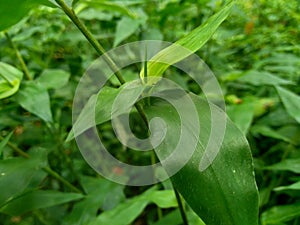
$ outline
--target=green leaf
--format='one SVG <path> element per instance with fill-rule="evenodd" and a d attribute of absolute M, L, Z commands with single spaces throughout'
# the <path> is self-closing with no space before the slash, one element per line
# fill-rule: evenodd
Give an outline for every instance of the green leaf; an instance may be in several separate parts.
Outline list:
<path fill-rule="evenodd" d="M 71 74 L 63 70 L 57 69 L 47 69 L 45 70 L 44 70 L 40 77 L 39 77 L 35 80 L 38 81 L 41 85 L 47 89 L 53 88 L 54 89 L 60 88 L 67 84 Z"/>
<path fill-rule="evenodd" d="M 283 171 L 290 171 L 296 173 L 300 173 L 300 158 L 295 158 L 293 159 L 286 159 L 281 161 L 281 162 L 268 166 L 267 166 L 264 168 L 268 170 Z"/>
<path fill-rule="evenodd" d="M 17 158 L 17 157 L 0 161 L 0 188 L 1 192 L 0 199 L 0 207 L 2 206 L 14 197 L 23 192 L 29 184 L 34 176 L 38 173 L 39 169 L 45 166 L 46 158 L 45 151 L 38 151 L 29 159 L 21 158 Z"/>
<path fill-rule="evenodd" d="M 251 84 L 256 86 L 269 85 L 282 85 L 293 84 L 293 82 L 278 77 L 268 72 L 265 72 L 253 70 L 246 73 L 242 76 L 237 79 L 236 81 L 238 81 Z"/>
<path fill-rule="evenodd" d="M 228 115 L 230 118 L 241 131 L 245 134 L 246 134 L 251 124 L 254 114 L 254 102 L 251 100 L 247 101 L 243 101 L 241 104 L 231 105 L 226 107 L 226 111 Z"/>
<path fill-rule="evenodd" d="M 198 111 L 201 128 L 200 137 L 196 137 L 198 143 L 192 157 L 184 167 L 171 178 L 173 184 L 182 195 L 191 207 L 207 225 L 213 225 L 217 224 L 224 225 L 258 225 L 258 193 L 254 177 L 251 153 L 250 149 L 244 136 L 234 125 L 230 120 L 227 120 L 226 131 L 224 139 L 218 155 L 207 169 L 201 172 L 199 170 L 200 163 L 205 150 L 203 146 L 206 144 L 210 134 L 211 124 L 211 112 L 208 103 L 202 100 L 198 96 L 190 95 Z M 166 154 L 170 155 L 170 148 L 177 145 L 181 132 L 175 132 L 183 129 L 180 126 L 180 118 L 177 114 L 175 109 L 169 105 L 160 102 L 146 109 L 146 113 L 149 118 L 160 117 L 168 126 L 168 132 L 162 144 L 155 150 L 160 160 L 164 159 Z M 224 116 L 224 112 L 212 104 L 211 107 L 212 113 L 218 113 L 220 117 Z M 191 129 L 187 129 L 191 133 L 185 134 L 192 137 L 195 135 Z M 191 126 L 188 124 L 183 124 L 183 126 Z M 168 172 L 168 168 L 163 164 L 163 165 Z"/>
<path fill-rule="evenodd" d="M 147 205 L 152 202 L 163 208 L 176 207 L 176 199 L 173 190 L 165 190 L 161 191 L 155 190 L 155 187 L 148 190 L 142 194 L 138 196 L 128 200 L 124 203 L 120 204 L 112 210 L 106 211 L 101 214 L 93 221 L 88 225 L 99 225 L 97 224 L 106 225 L 112 225 L 110 224 L 119 225 L 127 225 L 134 221 L 142 212 Z"/>
<path fill-rule="evenodd" d="M 28 81 L 21 86 L 21 88 L 16 96 L 16 100 L 23 108 L 36 115 L 42 119 L 47 122 L 52 122 L 52 116 L 50 106 L 50 100 L 49 95 L 47 89 L 38 83 L 37 83 L 33 81 Z"/>
<path fill-rule="evenodd" d="M 123 17 L 117 24 L 117 30 L 116 28 L 115 38 L 113 46 L 115 47 L 116 46 L 124 40 L 135 32 L 138 28 L 140 24 L 140 21 L 136 19 L 134 19 L 127 17 Z"/>
<path fill-rule="evenodd" d="M 234 3 L 232 0 L 230 3 L 226 5 L 223 9 L 209 18 L 206 22 L 189 33 L 189 34 L 177 41 L 172 45 L 164 49 L 154 56 L 150 60 L 148 64 L 148 76 L 161 76 L 168 67 L 173 64 L 187 57 L 201 48 L 211 37 L 220 25 L 228 16 Z M 144 70 L 141 70 L 140 75 L 141 78 L 144 78 Z M 178 45 L 183 47 L 187 49 L 186 51 L 183 51 L 182 48 L 178 48 Z M 169 64 L 163 64 L 158 62 L 166 62 Z"/>
<path fill-rule="evenodd" d="M 14 94 L 18 91 L 23 75 L 23 72 L 22 72 L 16 68 L 8 64 L 1 62 L 0 63 L 0 99 L 2 99 L 10 96 Z"/>
<path fill-rule="evenodd" d="M 13 133 L 13 131 L 9 133 L 0 143 L 0 157 L 2 155 L 2 151 L 6 144 L 7 144 Z"/>
<path fill-rule="evenodd" d="M 281 87 L 277 86 L 276 85 L 276 89 L 285 108 L 289 115 L 295 119 L 299 124 L 300 122 L 300 96 L 297 95 L 292 92 L 285 89 Z"/>
<path fill-rule="evenodd" d="M 297 182 L 290 185 L 285 186 L 281 186 L 274 188 L 274 191 L 278 191 L 289 190 L 295 190 L 299 191 L 300 189 L 300 181 Z"/>
<path fill-rule="evenodd" d="M 71 213 L 66 216 L 64 220 L 63 225 L 85 225 L 95 219 L 97 215 L 97 211 L 101 208 L 103 210 L 111 209 L 118 205 L 121 201 L 125 199 L 124 193 L 123 192 L 124 186 L 112 182 L 103 178 L 83 177 L 81 179 L 81 184 L 87 194 L 87 196 L 81 201 L 75 204 Z"/>
<path fill-rule="evenodd" d="M 294 141 L 287 137 L 281 134 L 275 130 L 274 130 L 268 126 L 262 125 L 255 125 L 251 127 L 251 133 L 255 135 L 260 134 L 264 136 L 274 138 L 280 140 L 282 140 L 286 142 L 294 144 Z"/>
<path fill-rule="evenodd" d="M 135 103 L 143 91 L 145 87 L 138 85 L 135 88 L 132 84 L 130 88 L 126 88 L 127 86 L 126 84 L 119 87 L 121 88 L 116 89 L 108 87 L 104 87 L 99 93 L 98 95 L 93 95 L 89 100 L 82 110 L 76 121 L 74 125 L 76 128 L 76 135 L 74 136 L 74 129 L 70 132 L 66 140 L 67 141 L 72 140 L 75 136 L 79 135 L 89 128 L 93 126 L 91 118 L 95 118 L 96 125 L 108 121 L 111 119 L 111 112 L 114 101 L 121 91 L 123 90 L 123 95 L 126 95 L 126 102 L 124 102 L 124 105 L 118 105 L 114 113 L 114 116 L 118 116 L 127 111 L 130 106 Z M 93 114 L 95 105 L 96 105 L 95 110 L 95 115 Z"/>
<path fill-rule="evenodd" d="M 262 225 L 270 225 L 274 224 L 276 225 L 282 222 L 286 222 L 292 220 L 292 219 L 300 216 L 300 205 L 299 203 L 295 203 L 295 204 L 280 206 L 276 206 L 262 213 L 261 218 Z"/>
<path fill-rule="evenodd" d="M 20 215 L 26 212 L 42 208 L 49 207 L 57 205 L 76 200 L 83 198 L 83 194 L 73 193 L 65 193 L 52 190 L 45 190 L 47 191 L 40 190 L 36 190 L 34 191 L 28 192 L 10 201 L 10 202 L 0 209 L 1 212 L 4 213 L 11 215 Z"/>
<path fill-rule="evenodd" d="M 42 4 L 50 6 L 54 6 L 49 1 L 45 0 L 10 0 L 9 2 L 4 0 L 0 0 L 0 31 L 2 31 L 10 27 L 19 22 L 22 18 L 26 16 L 30 10 L 37 6 Z"/>
<path fill-rule="evenodd" d="M 94 0 L 82 0 L 77 8 L 77 9 L 79 9 L 74 11 L 82 10 L 82 7 L 90 7 L 98 9 L 106 10 L 114 12 L 118 12 L 124 15 L 134 18 L 136 17 L 136 15 L 130 11 L 127 7 L 122 4 L 115 3 L 110 1 Z"/>

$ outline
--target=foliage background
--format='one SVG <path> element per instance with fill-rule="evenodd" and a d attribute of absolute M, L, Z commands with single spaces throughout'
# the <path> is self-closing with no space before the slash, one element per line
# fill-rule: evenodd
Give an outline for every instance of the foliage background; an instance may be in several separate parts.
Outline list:
<path fill-rule="evenodd" d="M 6 137 L 0 144 L 0 156 L 3 161 L 0 165 L 0 173 L 9 172 L 10 177 L 0 180 L 0 203 L 16 198 L 7 206 L 0 205 L 0 224 L 100 224 L 149 224 L 180 224 L 181 220 L 175 199 L 168 182 L 153 188 L 145 187 L 133 188 L 114 184 L 99 177 L 84 161 L 74 141 L 64 142 L 72 126 L 71 115 L 72 100 L 76 86 L 83 73 L 94 59 L 98 57 L 84 37 L 59 9 L 42 6 L 34 8 L 18 23 L 8 30 L 11 40 L 17 47 L 27 66 L 30 75 L 46 86 L 48 90 L 33 91 L 31 100 L 27 104 L 21 92 L 31 87 L 30 81 L 21 84 L 19 93 L 8 98 L 0 99 L 0 127 L 2 139 Z M 260 223 L 265 224 L 300 224 L 300 203 L 299 199 L 300 181 L 300 152 L 300 113 L 300 44 L 300 5 L 298 1 L 268 0 L 237 1 L 230 15 L 204 47 L 196 53 L 208 64 L 219 80 L 225 96 L 229 116 L 246 135 L 251 147 L 254 159 L 256 179 L 260 195 Z M 222 7 L 224 3 L 216 0 L 194 1 L 185 0 L 143 1 L 115 1 L 111 3 L 92 1 L 79 1 L 75 9 L 81 19 L 107 50 L 123 43 L 134 41 L 152 39 L 174 42 L 204 22 Z M 152 155 L 123 154 L 121 145 L 114 137 L 108 123 L 100 127 L 103 139 L 115 155 L 124 161 L 137 164 L 148 163 Z M 4 34 L 0 34 L 0 61 L 11 65 L 22 70 L 14 51 Z M 200 90 L 191 79 L 175 71 L 171 70 L 166 72 L 166 77 L 173 80 L 186 89 L 198 94 Z M 138 78 L 139 68 L 132 67 L 123 71 L 126 79 Z M 203 224 L 191 210 L 187 208 L 190 224 Z M 18 158 L 18 148 L 30 155 L 30 159 Z M 143 127 L 134 127 L 136 133 L 141 135 Z M 71 186 L 63 182 L 60 177 L 66 180 Z M 133 120 L 139 120 L 138 116 L 133 116 Z M 111 82 L 117 86 L 116 79 Z M 41 101 L 41 97 L 50 101 Z M 39 193 L 33 190 L 45 191 Z"/>

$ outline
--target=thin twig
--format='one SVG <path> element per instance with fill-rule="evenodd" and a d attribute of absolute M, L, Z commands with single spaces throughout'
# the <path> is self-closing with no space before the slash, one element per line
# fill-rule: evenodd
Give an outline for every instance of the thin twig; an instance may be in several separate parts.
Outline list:
<path fill-rule="evenodd" d="M 29 71 L 25 63 L 23 58 L 15 44 L 13 42 L 10 36 L 7 32 L 4 32 L 5 36 L 6 36 L 7 40 L 15 52 L 16 55 L 20 63 L 22 69 L 25 75 L 26 79 L 31 80 L 33 79 L 31 77 Z"/>

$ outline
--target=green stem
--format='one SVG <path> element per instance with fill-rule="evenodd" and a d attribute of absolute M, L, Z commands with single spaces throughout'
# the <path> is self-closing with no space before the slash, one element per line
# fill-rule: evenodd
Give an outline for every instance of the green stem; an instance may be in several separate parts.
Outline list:
<path fill-rule="evenodd" d="M 188 225 L 188 222 L 184 206 L 183 207 L 183 203 L 180 195 L 178 191 L 174 188 L 175 195 L 178 203 L 179 208 L 183 222 L 184 225 Z"/>
<path fill-rule="evenodd" d="M 44 171 L 68 187 L 72 190 L 79 193 L 83 193 L 83 192 L 73 185 L 68 181 L 61 176 L 50 168 L 51 167 L 45 167 L 41 169 L 45 170 Z M 10 142 L 7 142 L 7 145 L 13 150 L 17 152 L 17 153 L 25 158 L 30 158 L 31 156 L 27 153 L 25 152 L 21 149 Z M 4 140 L 5 139 L 1 136 L 0 135 L 0 140 Z"/>
<path fill-rule="evenodd" d="M 13 42 L 10 36 L 7 32 L 4 32 L 5 36 L 6 36 L 7 40 L 15 52 L 16 55 L 20 63 L 22 69 L 25 75 L 28 80 L 32 80 L 31 76 L 30 75 L 29 71 L 25 63 L 23 58 L 15 44 Z"/>
<path fill-rule="evenodd" d="M 71 8 L 68 7 L 64 1 L 65 0 L 55 0 L 66 14 L 78 28 L 94 48 L 100 56 L 101 54 L 114 72 L 116 70 L 115 74 L 120 83 L 123 84 L 125 83 L 125 80 L 119 71 L 113 60 L 107 55 L 105 54 L 105 50 L 91 33 L 86 27 L 79 19 Z M 182 219 L 183 219 L 184 225 L 188 225 L 187 218 L 178 192 L 174 189 L 178 203 L 178 204 L 180 208 Z M 146 125 L 148 126 L 148 121 L 146 116 L 141 105 L 139 104 L 135 104 L 135 106 L 138 112 L 141 116 Z"/>
<path fill-rule="evenodd" d="M 65 13 L 72 21 L 82 33 L 94 48 L 100 56 L 102 54 L 105 60 L 108 64 L 115 72 L 115 74 L 120 83 L 123 84 L 126 82 L 120 73 L 118 68 L 111 58 L 105 54 L 104 53 L 106 52 L 104 48 L 102 46 L 87 28 L 79 19 L 71 8 L 68 7 L 64 0 L 55 0 L 60 6 Z"/>
<path fill-rule="evenodd" d="M 65 13 L 77 27 L 90 43 L 99 55 L 102 55 L 104 59 L 108 64 L 113 71 L 115 71 L 115 74 L 120 83 L 123 84 L 126 82 L 122 75 L 119 71 L 119 69 L 111 58 L 106 54 L 104 53 L 106 52 L 104 48 L 103 47 L 92 34 L 87 28 L 79 19 L 71 8 L 68 7 L 64 0 L 55 0 L 57 3 Z M 148 123 L 147 118 L 140 104 L 136 103 L 135 106 L 138 112 L 141 116 L 147 127 Z"/>
<path fill-rule="evenodd" d="M 44 167 L 43 170 L 56 179 L 62 183 L 66 186 L 70 188 L 73 191 L 78 193 L 82 193 L 82 191 L 78 189 L 78 188 L 73 185 L 68 181 L 61 176 L 56 172 L 54 171 L 49 167 Z"/>

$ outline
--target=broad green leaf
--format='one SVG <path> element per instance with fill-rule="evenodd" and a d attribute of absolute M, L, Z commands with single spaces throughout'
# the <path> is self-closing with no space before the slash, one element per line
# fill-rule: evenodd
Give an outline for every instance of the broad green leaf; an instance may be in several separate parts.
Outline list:
<path fill-rule="evenodd" d="M 111 112 L 114 101 L 119 94 L 122 89 L 125 96 L 126 94 L 126 102 L 124 102 L 124 105 L 118 105 L 115 112 L 114 111 L 114 116 L 118 116 L 127 111 L 128 107 L 135 103 L 143 91 L 145 87 L 139 85 L 135 88 L 125 88 L 128 86 L 124 85 L 117 89 L 105 87 L 100 91 L 98 95 L 93 95 L 89 100 L 82 110 L 76 121 L 74 125 L 76 128 L 76 136 L 80 135 L 84 131 L 93 126 L 91 118 L 95 118 L 95 123 L 98 124 L 111 120 Z M 66 141 L 72 140 L 74 137 L 74 128 L 69 134 Z M 94 113 L 94 106 L 95 108 L 95 116 Z"/>
<path fill-rule="evenodd" d="M 43 73 L 35 80 L 38 82 L 44 87 L 48 89 L 52 88 L 55 89 L 60 88 L 67 84 L 70 77 L 70 73 L 60 69 L 47 69 L 43 71 Z"/>
<path fill-rule="evenodd" d="M 251 84 L 256 86 L 267 85 L 282 85 L 293 84 L 293 82 L 278 77 L 268 72 L 265 72 L 253 70 L 246 73 L 242 76 L 237 79 L 237 81 Z"/>
<path fill-rule="evenodd" d="M 274 191 L 278 191 L 289 190 L 298 190 L 299 192 L 300 188 L 300 181 L 297 182 L 290 185 L 285 186 L 281 186 L 274 188 Z"/>
<path fill-rule="evenodd" d="M 182 195 L 191 207 L 207 225 L 241 225 L 258 225 L 258 193 L 254 177 L 251 153 L 250 149 L 244 136 L 234 125 L 230 120 L 227 120 L 226 132 L 223 143 L 217 156 L 209 167 L 201 173 L 198 168 L 205 150 L 203 146 L 206 144 L 210 134 L 211 124 L 210 118 L 211 112 L 208 103 L 202 100 L 198 96 L 190 95 L 199 113 L 200 127 L 200 137 L 195 137 L 198 141 L 195 151 L 192 157 L 184 167 L 171 178 L 173 184 Z M 180 123 L 180 118 L 172 106 L 162 103 L 159 103 L 146 109 L 146 114 L 149 118 L 158 117 L 164 120 L 168 127 L 168 132 L 162 144 L 155 150 L 160 160 L 165 158 L 166 154 L 170 155 L 170 148 L 176 145 L 180 137 L 181 132 L 176 132 L 181 130 Z M 211 109 L 214 113 L 218 113 L 221 117 L 224 112 L 212 104 Z M 185 135 L 191 136 L 195 136 L 191 128 L 190 133 Z M 168 173 L 168 167 L 163 165 Z M 187 123 L 182 126 L 189 126 Z"/>
<path fill-rule="evenodd" d="M 34 191 L 28 192 L 10 201 L 10 202 L 0 209 L 1 212 L 4 213 L 11 215 L 20 215 L 26 212 L 42 208 L 49 207 L 57 205 L 76 200 L 83 198 L 83 194 L 73 193 L 65 193 L 52 190 L 36 190 Z"/>
<path fill-rule="evenodd" d="M 21 81 L 23 76 L 23 72 L 22 72 L 16 68 L 8 64 L 1 62 L 0 63 L 0 99 L 8 97 L 14 94 L 18 91 L 20 84 Z"/>
<path fill-rule="evenodd" d="M 116 46 L 124 40 L 135 32 L 138 28 L 140 24 L 140 21 L 136 19 L 134 19 L 127 17 L 123 17 L 117 24 L 117 28 L 115 34 L 115 38 L 113 46 L 115 47 Z"/>
<path fill-rule="evenodd" d="M 22 193 L 29 184 L 32 178 L 37 174 L 40 169 L 45 166 L 46 159 L 45 155 L 45 151 L 38 151 L 34 153 L 30 159 L 22 158 L 17 157 L 0 161 L 0 188 L 1 192 L 0 197 L 0 207 L 4 205 L 8 201 L 19 194 Z"/>
<path fill-rule="evenodd" d="M 227 113 L 230 118 L 241 131 L 245 134 L 246 134 L 251 124 L 254 114 L 254 102 L 250 100 L 251 101 L 244 101 L 240 104 L 232 105 L 230 105 L 226 107 L 226 111 Z"/>
<path fill-rule="evenodd" d="M 283 222 L 286 222 L 292 220 L 292 219 L 300 216 L 300 205 L 299 203 L 295 203 L 295 204 L 280 206 L 275 206 L 272 208 L 262 213 L 261 217 L 261 221 L 262 225 L 277 225 Z"/>
<path fill-rule="evenodd" d="M 0 143 L 0 157 L 2 155 L 2 151 L 6 144 L 7 144 L 13 133 L 13 131 L 10 133 L 4 138 L 3 139 Z"/>
<path fill-rule="evenodd" d="M 268 166 L 265 167 L 265 169 L 269 170 L 286 171 L 290 171 L 296 173 L 300 173 L 300 158 L 296 158 L 292 159 L 285 159 L 278 163 Z"/>
<path fill-rule="evenodd" d="M 36 115 L 42 119 L 47 122 L 52 122 L 52 116 L 50 106 L 50 100 L 49 95 L 47 89 L 40 84 L 36 82 L 32 81 L 28 81 L 22 85 L 19 91 L 16 96 L 16 100 L 23 108 Z"/>
<path fill-rule="evenodd" d="M 18 22 L 24 17 L 27 15 L 30 10 L 39 5 L 45 4 L 43 5 L 53 6 L 49 1 L 45 0 L 10 0 L 9 2 L 4 0 L 0 0 L 0 31 L 4 30 L 12 26 Z"/>
<path fill-rule="evenodd" d="M 147 67 L 148 76 L 162 76 L 165 70 L 171 65 L 182 60 L 198 50 L 208 41 L 220 25 L 228 16 L 234 3 L 232 0 L 229 4 L 228 4 L 221 10 L 208 19 L 206 22 L 189 33 L 189 34 L 177 41 L 172 45 L 164 49 L 154 56 L 150 60 Z M 144 69 L 140 73 L 140 77 L 144 79 Z M 180 51 L 181 48 L 178 48 L 179 45 L 188 50 L 185 51 Z M 158 63 L 160 62 L 164 62 L 168 64 Z"/>
<path fill-rule="evenodd" d="M 276 89 L 284 106 L 285 106 L 286 110 L 290 116 L 294 118 L 299 124 L 300 122 L 300 96 L 299 96 L 292 92 L 281 87 L 277 86 L 276 85 Z"/>

